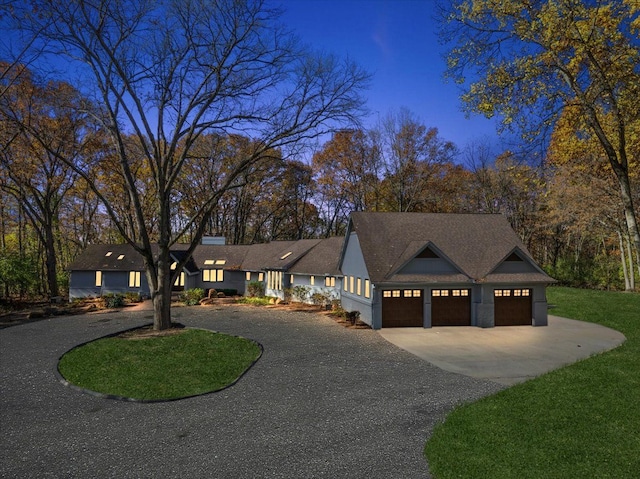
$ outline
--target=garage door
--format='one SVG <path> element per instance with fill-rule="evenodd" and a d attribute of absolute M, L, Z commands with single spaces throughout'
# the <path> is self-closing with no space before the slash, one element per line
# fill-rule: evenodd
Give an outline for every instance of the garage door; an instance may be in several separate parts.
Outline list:
<path fill-rule="evenodd" d="M 532 325 L 532 298 L 530 289 L 499 289 L 494 291 L 494 296 L 495 310 L 494 314 L 495 320 L 495 326 L 528 325 Z"/>
<path fill-rule="evenodd" d="M 431 295 L 431 314 L 432 326 L 471 326 L 471 301 L 470 290 L 466 289 L 442 289 L 440 290 L 432 290 Z"/>
<path fill-rule="evenodd" d="M 422 290 L 384 290 L 382 300 L 382 327 L 423 327 L 423 303 Z"/>

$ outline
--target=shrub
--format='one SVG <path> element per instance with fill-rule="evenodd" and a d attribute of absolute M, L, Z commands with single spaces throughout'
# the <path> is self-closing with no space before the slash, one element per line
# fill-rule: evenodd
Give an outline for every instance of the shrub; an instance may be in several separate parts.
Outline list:
<path fill-rule="evenodd" d="M 315 293 L 310 297 L 314 305 L 321 306 L 325 307 L 331 304 L 332 296 L 330 292 L 322 290 Z"/>
<path fill-rule="evenodd" d="M 265 293 L 265 287 L 263 282 L 257 281 L 253 281 L 248 284 L 247 289 L 247 293 L 249 297 L 264 297 Z"/>
<path fill-rule="evenodd" d="M 292 295 L 293 299 L 299 302 L 305 302 L 311 290 L 309 287 L 301 285 L 297 285 L 299 286 L 295 286 L 292 290 Z"/>
<path fill-rule="evenodd" d="M 293 295 L 293 291 L 292 288 L 285 288 L 283 291 L 283 298 L 285 303 L 290 303 Z"/>
<path fill-rule="evenodd" d="M 124 296 L 125 300 L 130 303 L 137 303 L 142 302 L 143 299 L 141 294 L 138 292 L 126 292 Z"/>
<path fill-rule="evenodd" d="M 104 302 L 104 306 L 109 309 L 123 307 L 125 304 L 125 296 L 121 294 L 108 293 L 102 296 Z"/>
<path fill-rule="evenodd" d="M 186 305 L 190 306 L 199 304 L 200 300 L 204 298 L 205 294 L 203 288 L 194 288 L 192 289 L 187 289 L 180 293 L 179 300 Z"/>
<path fill-rule="evenodd" d="M 243 304 L 247 304 L 259 306 L 265 306 L 270 304 L 271 300 L 270 298 L 264 297 L 242 297 L 237 300 L 237 302 Z"/>

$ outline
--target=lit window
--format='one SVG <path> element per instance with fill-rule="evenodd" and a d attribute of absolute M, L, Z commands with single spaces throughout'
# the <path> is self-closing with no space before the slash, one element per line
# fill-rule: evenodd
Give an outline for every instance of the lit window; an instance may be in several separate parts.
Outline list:
<path fill-rule="evenodd" d="M 220 269 L 206 269 L 208 270 L 203 270 L 203 281 L 210 282 L 222 282 L 223 280 L 224 274 L 224 270 Z"/>
<path fill-rule="evenodd" d="M 452 296 L 457 297 L 459 297 L 461 294 L 460 290 L 452 290 Z"/>
<path fill-rule="evenodd" d="M 110 257 L 113 253 L 112 251 L 108 251 L 105 255 L 105 257 Z"/>
<path fill-rule="evenodd" d="M 501 297 L 502 295 L 502 291 L 500 290 L 494 290 L 494 297 Z"/>
<path fill-rule="evenodd" d="M 346 277 L 343 277 L 343 289 L 346 293 L 348 290 L 348 276 L 344 276 Z"/>
<path fill-rule="evenodd" d="M 362 295 L 362 282 L 361 278 L 357 278 L 356 285 L 356 294 L 358 295 Z"/>
<path fill-rule="evenodd" d="M 392 293 L 392 297 L 399 298 L 400 296 L 400 290 L 393 290 Z"/>
<path fill-rule="evenodd" d="M 439 297 L 440 295 L 440 291 L 438 290 L 432 290 L 432 297 Z"/>
<path fill-rule="evenodd" d="M 294 282 L 294 276 L 292 273 L 290 276 L 290 284 L 293 284 Z"/>
<path fill-rule="evenodd" d="M 443 297 L 449 296 L 449 290 L 442 290 L 441 292 L 441 296 L 445 296 Z"/>
<path fill-rule="evenodd" d="M 215 264 L 215 260 L 211 259 L 208 259 L 204 261 L 204 265 L 213 265 Z"/>
<path fill-rule="evenodd" d="M 403 292 L 403 296 L 406 297 L 412 297 L 413 295 L 411 290 L 404 290 Z"/>
<path fill-rule="evenodd" d="M 366 279 L 365 278 L 364 293 L 365 298 L 370 298 L 370 280 Z"/>
<path fill-rule="evenodd" d="M 350 276 L 349 279 L 349 291 L 350 293 L 354 293 L 354 284 L 355 278 L 352 276 Z"/>
<path fill-rule="evenodd" d="M 528 289 L 526 289 L 522 291 L 522 295 L 525 296 L 530 296 L 530 290 Z"/>
<path fill-rule="evenodd" d="M 421 297 L 422 295 L 422 290 L 414 290 L 413 293 L 413 297 Z"/>
<path fill-rule="evenodd" d="M 100 271 L 96 271 L 95 274 L 95 286 L 102 286 L 102 272 Z"/>
<path fill-rule="evenodd" d="M 518 297 L 522 296 L 522 290 L 518 290 L 518 289 L 513 291 L 513 295 L 516 297 Z"/>
<path fill-rule="evenodd" d="M 263 280 L 264 282 L 264 273 L 260 272 L 258 275 L 258 281 L 262 282 Z"/>
<path fill-rule="evenodd" d="M 283 255 L 280 259 L 283 260 L 290 256 L 293 253 L 291 252 L 287 252 L 287 253 Z"/>
<path fill-rule="evenodd" d="M 131 288 L 140 287 L 141 275 L 142 274 L 138 271 L 131 271 L 129 274 L 129 287 Z"/>
<path fill-rule="evenodd" d="M 177 286 L 184 286 L 185 278 L 185 273 L 183 272 L 182 271 L 178 277 L 177 277 L 175 282 L 174 285 Z"/>
<path fill-rule="evenodd" d="M 310 285 L 313 286 L 315 285 L 315 278 L 312 274 L 312 276 L 310 276 Z"/>
<path fill-rule="evenodd" d="M 226 264 L 226 260 L 215 260 L 215 265 L 224 265 Z"/>
<path fill-rule="evenodd" d="M 461 290 L 461 296 L 463 296 L 468 297 L 469 295 L 469 290 L 468 290 L 464 289 L 466 290 Z"/>
<path fill-rule="evenodd" d="M 177 265 L 177 262 L 173 262 L 170 268 L 172 271 L 176 269 Z"/>
<path fill-rule="evenodd" d="M 251 281 L 251 272 L 246 272 L 245 275 L 245 280 L 247 281 Z"/>
<path fill-rule="evenodd" d="M 386 290 L 384 291 L 383 292 L 383 297 L 387 298 L 392 296 L 391 291 Z"/>
<path fill-rule="evenodd" d="M 503 295 L 503 296 L 507 297 L 511 295 L 511 291 L 509 290 L 504 290 L 502 291 Z"/>
<path fill-rule="evenodd" d="M 123 254 L 122 254 L 118 256 L 117 259 L 117 260 L 121 260 L 124 259 L 125 255 Z"/>

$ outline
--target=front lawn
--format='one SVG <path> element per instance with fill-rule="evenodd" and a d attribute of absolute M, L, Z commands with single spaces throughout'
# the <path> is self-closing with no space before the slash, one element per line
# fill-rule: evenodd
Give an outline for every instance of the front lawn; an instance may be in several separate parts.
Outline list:
<path fill-rule="evenodd" d="M 86 389 L 106 394 L 141 400 L 164 400 L 188 397 L 221 389 L 233 383 L 260 357 L 261 349 L 254 341 L 204 330 L 186 329 L 175 334 L 143 338 L 119 337 L 102 338 L 73 349 L 61 357 L 58 367 L 60 374 L 70 383 Z"/>
<path fill-rule="evenodd" d="M 640 464 L 640 294 L 582 290 L 555 287 L 548 289 L 548 301 L 556 307 L 549 312 L 554 315 L 598 323 L 621 331 L 628 339 L 623 345 L 612 351 L 596 356 L 513 387 L 469 405 L 459 407 L 448 416 L 445 422 L 436 428 L 424 450 L 435 478 L 520 478 L 639 478 Z"/>

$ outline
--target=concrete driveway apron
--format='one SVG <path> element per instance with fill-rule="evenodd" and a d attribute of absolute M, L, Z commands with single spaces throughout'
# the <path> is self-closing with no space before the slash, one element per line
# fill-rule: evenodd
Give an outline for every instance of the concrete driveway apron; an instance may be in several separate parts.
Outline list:
<path fill-rule="evenodd" d="M 60 356 L 77 344 L 151 321 L 149 311 L 131 311 L 50 319 L 0 330 L 0 477 L 7 478 L 196 478 L 419 478 L 430 477 L 423 453 L 424 443 L 434 427 L 457 404 L 472 401 L 504 388 L 500 384 L 448 372 L 388 343 L 377 331 L 346 329 L 323 315 L 234 306 L 222 308 L 208 307 L 178 308 L 173 317 L 188 326 L 206 328 L 253 339 L 264 345 L 263 357 L 235 386 L 220 392 L 180 401 L 150 404 L 122 402 L 88 395 L 62 385 L 54 373 Z"/>
<path fill-rule="evenodd" d="M 489 328 L 485 329 L 473 327 L 401 328 L 380 329 L 379 334 L 393 344 L 445 370 L 476 378 L 487 379 L 505 385 L 512 385 L 616 347 L 626 340 L 622 333 L 596 324 L 551 316 L 547 327 L 516 326 Z"/>

